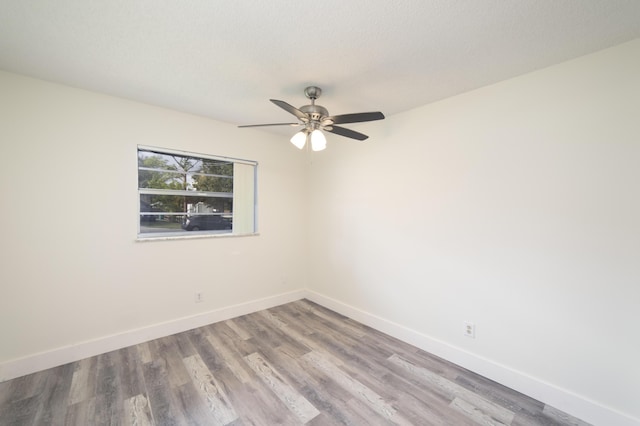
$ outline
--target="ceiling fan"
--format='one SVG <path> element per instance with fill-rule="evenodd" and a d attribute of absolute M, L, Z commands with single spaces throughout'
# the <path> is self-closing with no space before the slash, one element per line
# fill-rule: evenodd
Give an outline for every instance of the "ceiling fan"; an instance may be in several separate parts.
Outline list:
<path fill-rule="evenodd" d="M 305 127 L 291 138 L 291 142 L 301 150 L 309 140 L 313 150 L 317 152 L 326 148 L 326 139 L 321 130 L 361 141 L 367 139 L 367 135 L 336 125 L 341 124 L 374 121 L 386 118 L 381 112 L 370 112 L 346 114 L 331 116 L 326 108 L 315 104 L 316 99 L 320 97 L 322 90 L 314 85 L 305 88 L 304 93 L 307 98 L 311 100 L 311 104 L 296 108 L 281 100 L 270 99 L 271 102 L 298 118 L 299 122 L 293 123 L 280 123 L 245 125 L 237 126 L 241 128 L 268 126 L 303 126 Z"/>

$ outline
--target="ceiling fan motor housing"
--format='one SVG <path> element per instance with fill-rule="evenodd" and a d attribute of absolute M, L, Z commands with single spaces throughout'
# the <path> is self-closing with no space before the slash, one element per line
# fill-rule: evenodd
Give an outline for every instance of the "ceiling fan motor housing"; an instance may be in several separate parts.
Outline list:
<path fill-rule="evenodd" d="M 313 121 L 319 121 L 321 117 L 329 116 L 329 114 L 327 109 L 319 105 L 312 104 L 310 105 L 301 106 L 300 111 L 301 111 L 309 115 L 310 119 Z"/>

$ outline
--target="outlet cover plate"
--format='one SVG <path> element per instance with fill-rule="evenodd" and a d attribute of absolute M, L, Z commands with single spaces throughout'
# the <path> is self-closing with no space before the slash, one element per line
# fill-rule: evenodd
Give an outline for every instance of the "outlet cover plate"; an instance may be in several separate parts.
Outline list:
<path fill-rule="evenodd" d="M 465 321 L 464 324 L 464 335 L 471 338 L 475 338 L 476 336 L 476 329 L 475 324 L 471 322 Z"/>

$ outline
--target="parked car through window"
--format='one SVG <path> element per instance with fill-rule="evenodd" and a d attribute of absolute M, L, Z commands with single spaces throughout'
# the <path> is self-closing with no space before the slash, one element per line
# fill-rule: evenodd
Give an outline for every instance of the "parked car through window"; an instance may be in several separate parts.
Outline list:
<path fill-rule="evenodd" d="M 210 230 L 232 230 L 232 223 L 231 219 L 216 215 L 215 216 L 209 215 L 199 215 L 197 216 L 188 216 L 182 224 L 182 229 L 189 231 Z"/>

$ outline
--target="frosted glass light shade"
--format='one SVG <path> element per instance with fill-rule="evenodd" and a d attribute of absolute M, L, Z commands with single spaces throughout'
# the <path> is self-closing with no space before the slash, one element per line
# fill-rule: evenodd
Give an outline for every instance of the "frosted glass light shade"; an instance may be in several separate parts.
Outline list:
<path fill-rule="evenodd" d="M 326 139 L 324 135 L 321 131 L 316 129 L 312 132 L 310 136 L 311 138 L 311 142 L 312 150 L 315 151 L 320 151 L 325 149 L 327 143 Z"/>
<path fill-rule="evenodd" d="M 304 146 L 306 142 L 307 135 L 305 132 L 301 131 L 297 133 L 290 139 L 290 140 L 292 144 L 296 146 L 298 149 L 302 149 Z"/>

